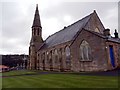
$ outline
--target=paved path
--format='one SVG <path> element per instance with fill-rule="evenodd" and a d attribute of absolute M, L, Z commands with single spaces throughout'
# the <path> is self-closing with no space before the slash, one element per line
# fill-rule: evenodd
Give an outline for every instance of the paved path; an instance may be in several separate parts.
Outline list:
<path fill-rule="evenodd" d="M 116 76 L 120 75 L 120 69 L 116 70 L 115 70 L 103 72 L 82 72 L 78 73 L 70 72 L 56 72 L 50 71 L 46 72 L 48 71 L 44 72 L 39 72 L 32 74 L 24 74 L 16 75 L 4 76 L 0 76 L 0 78 L 14 77 L 19 76 L 29 76 L 36 75 L 49 74 L 67 74 L 80 75 L 84 75 L 97 76 Z"/>
<path fill-rule="evenodd" d="M 79 75 L 87 75 L 100 76 L 119 76 L 120 74 L 120 68 L 119 70 L 115 70 L 103 72 L 94 72 L 82 73 Z"/>

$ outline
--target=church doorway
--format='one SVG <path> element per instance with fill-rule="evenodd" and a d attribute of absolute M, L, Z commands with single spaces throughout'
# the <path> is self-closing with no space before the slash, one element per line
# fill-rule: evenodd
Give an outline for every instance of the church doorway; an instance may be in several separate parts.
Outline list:
<path fill-rule="evenodd" d="M 115 67 L 115 60 L 113 47 L 112 45 L 109 46 L 110 56 L 110 60 L 112 67 Z"/>

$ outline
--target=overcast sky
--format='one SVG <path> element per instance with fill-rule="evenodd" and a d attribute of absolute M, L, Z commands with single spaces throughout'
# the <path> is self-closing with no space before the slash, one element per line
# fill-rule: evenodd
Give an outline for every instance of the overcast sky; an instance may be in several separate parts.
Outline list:
<path fill-rule="evenodd" d="M 0 54 L 28 54 L 29 43 L 31 38 L 31 28 L 33 21 L 36 5 L 37 4 L 38 4 L 42 27 L 42 35 L 44 40 L 50 35 L 64 28 L 64 26 L 67 26 L 84 17 L 88 15 L 94 11 L 92 10 L 96 10 L 101 20 L 105 27 L 106 28 L 110 28 L 112 36 L 116 28 L 118 31 L 118 1 L 120 0 L 103 0 L 107 2 L 104 2 L 101 0 L 103 2 L 94 2 L 94 0 L 91 0 L 91 2 L 87 2 L 87 0 L 83 0 L 86 2 L 81 2 L 82 0 L 37 0 L 5 0 L 0 2 L 0 39 L 1 37 L 0 44 Z"/>

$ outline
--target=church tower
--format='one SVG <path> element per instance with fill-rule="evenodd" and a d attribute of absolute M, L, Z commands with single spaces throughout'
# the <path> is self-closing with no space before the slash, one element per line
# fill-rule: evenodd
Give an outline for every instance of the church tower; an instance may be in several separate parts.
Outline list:
<path fill-rule="evenodd" d="M 32 70 L 37 69 L 36 63 L 37 65 L 37 59 L 36 61 L 37 57 L 37 52 L 40 46 L 43 42 L 42 35 L 42 30 L 40 18 L 39 14 L 38 5 L 37 3 L 36 8 L 36 9 L 33 22 L 32 29 L 32 35 L 29 48 L 29 57 L 28 68 Z"/>

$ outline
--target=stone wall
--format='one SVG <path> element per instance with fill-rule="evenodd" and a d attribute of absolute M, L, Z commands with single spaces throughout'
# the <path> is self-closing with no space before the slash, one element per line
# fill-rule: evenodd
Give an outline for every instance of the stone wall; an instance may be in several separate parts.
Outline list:
<path fill-rule="evenodd" d="M 65 48 L 68 46 L 70 46 L 70 42 L 65 42 L 67 43 L 60 44 L 53 47 L 47 49 L 41 50 L 37 53 L 37 60 L 40 62 L 36 65 L 38 65 L 37 68 L 38 66 L 40 70 L 44 70 L 59 71 L 66 71 L 70 70 L 70 66 L 69 69 L 66 64 L 66 59 Z M 57 54 L 56 56 L 55 50 L 57 50 Z"/>
<path fill-rule="evenodd" d="M 110 61 L 109 52 L 108 46 L 111 45 L 115 46 L 114 47 L 115 57 L 116 62 L 116 66 L 115 68 L 120 65 L 119 60 L 120 56 L 118 51 L 120 46 L 119 44 L 111 42 L 106 42 L 106 39 L 102 38 L 98 35 L 93 34 L 93 33 L 86 30 L 82 30 L 79 34 L 77 38 L 73 41 L 72 41 L 57 45 L 53 47 L 45 49 L 38 51 L 37 56 L 37 69 L 43 70 L 54 71 L 72 71 L 76 72 L 85 71 L 105 71 L 109 70 L 114 69 L 111 65 Z M 87 41 L 89 43 L 91 50 L 91 56 L 90 54 L 91 59 L 88 61 L 81 61 L 80 52 L 80 47 L 81 43 L 83 40 Z M 66 56 L 65 49 L 68 45 L 70 48 L 70 63 L 71 64 L 67 65 L 66 60 Z M 55 49 L 56 51 L 57 49 L 57 57 L 56 54 Z"/>
<path fill-rule="evenodd" d="M 98 32 L 103 34 L 104 29 L 105 29 L 100 19 L 96 13 L 97 12 L 95 12 L 87 24 L 86 23 L 85 29 L 88 30 L 95 31 L 96 32 L 96 28 L 99 30 L 97 32 L 100 31 Z"/>
<path fill-rule="evenodd" d="M 72 70 L 75 71 L 79 72 L 80 71 L 106 71 L 107 69 L 107 56 L 106 58 L 107 54 L 106 56 L 105 40 L 96 35 L 93 34 L 87 31 L 84 30 L 83 29 L 77 38 L 71 46 L 71 50 L 72 64 Z M 91 48 L 91 61 L 81 61 L 80 58 L 80 45 L 83 40 L 87 41 L 89 44 Z"/>
<path fill-rule="evenodd" d="M 107 48 L 108 58 L 108 66 L 109 70 L 111 70 L 115 68 L 120 67 L 120 54 L 119 56 L 120 52 L 119 50 L 120 48 L 120 44 L 118 43 L 116 43 L 108 41 L 105 43 L 107 44 Z M 115 63 L 115 67 L 112 67 L 111 61 L 110 58 L 110 54 L 109 47 L 110 45 L 113 46 L 114 53 Z"/>

